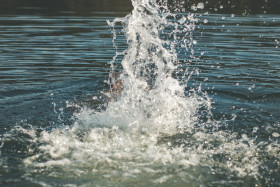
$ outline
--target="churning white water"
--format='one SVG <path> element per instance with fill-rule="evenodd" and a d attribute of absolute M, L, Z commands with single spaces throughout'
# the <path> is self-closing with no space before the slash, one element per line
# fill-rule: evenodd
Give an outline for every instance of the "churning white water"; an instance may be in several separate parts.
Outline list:
<path fill-rule="evenodd" d="M 265 169 L 260 155 L 265 154 L 269 157 L 276 157 L 279 150 L 279 145 L 271 139 L 270 142 L 257 142 L 256 139 L 243 134 L 234 133 L 228 130 L 218 130 L 219 122 L 211 120 L 211 99 L 198 88 L 194 90 L 188 89 L 188 80 L 193 72 L 189 70 L 187 64 L 177 58 L 177 50 L 184 50 L 185 58 L 190 59 L 194 58 L 192 33 L 198 20 L 194 14 L 175 14 L 170 12 L 166 1 L 146 0 L 131 0 L 134 8 L 130 14 L 123 18 L 117 18 L 112 22 L 107 21 L 113 29 L 114 39 L 118 38 L 114 28 L 115 24 L 122 24 L 128 47 L 123 51 L 119 51 L 116 44 L 116 57 L 111 61 L 112 71 L 117 71 L 115 60 L 119 55 L 124 55 L 118 77 L 110 75 L 113 82 L 117 79 L 122 81 L 122 93 L 110 100 L 105 110 L 99 111 L 85 108 L 74 115 L 76 119 L 73 126 L 53 129 L 49 131 L 43 129 L 39 134 L 37 129 L 26 130 L 22 128 L 15 129 L 21 131 L 30 137 L 29 156 L 24 159 L 25 177 L 42 185 L 62 184 L 91 186 L 96 185 L 104 186 L 113 185 L 143 185 L 172 184 L 207 185 L 239 184 L 241 180 L 250 181 L 258 181 L 261 177 L 260 170 Z M 200 4 L 196 7 L 200 8 L 204 5 Z M 53 178 L 50 183 L 47 178 Z"/>

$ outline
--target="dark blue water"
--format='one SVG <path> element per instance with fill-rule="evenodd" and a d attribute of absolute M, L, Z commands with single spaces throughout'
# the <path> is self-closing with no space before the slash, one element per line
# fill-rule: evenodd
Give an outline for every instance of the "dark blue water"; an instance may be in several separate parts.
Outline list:
<path fill-rule="evenodd" d="M 22 160 L 29 156 L 23 134 L 18 134 L 12 129 L 16 126 L 20 126 L 26 129 L 33 127 L 47 131 L 60 126 L 71 126 L 75 120 L 72 114 L 86 107 L 101 110 L 100 104 L 108 102 L 106 98 L 101 92 L 109 89 L 104 82 L 108 77 L 110 70 L 110 62 L 114 56 L 116 51 L 113 45 L 111 28 L 107 25 L 106 20 L 112 20 L 116 17 L 123 16 L 128 13 L 112 12 L 96 12 L 86 16 L 69 16 L 1 15 L 0 20 L 0 135 L 1 154 L 0 165 L 0 186 L 40 186 L 40 183 L 34 183 L 24 179 L 24 175 L 27 171 L 22 164 Z M 250 137 L 257 137 L 257 141 L 273 139 L 274 143 L 274 156 L 264 154 L 259 157 L 265 163 L 258 171 L 262 177 L 257 179 L 249 178 L 247 182 L 243 177 L 229 176 L 230 180 L 243 181 L 239 183 L 224 183 L 230 186 L 241 185 L 250 186 L 256 184 L 263 186 L 279 186 L 279 159 L 280 149 L 279 145 L 280 121 L 280 15 L 256 15 L 244 16 L 225 14 L 210 14 L 208 15 L 197 15 L 199 21 L 193 34 L 196 41 L 193 48 L 195 58 L 178 53 L 180 59 L 187 62 L 190 69 L 194 70 L 194 74 L 188 83 L 188 89 L 196 88 L 201 84 L 202 90 L 208 93 L 212 102 L 212 119 L 221 122 L 219 128 L 238 133 L 237 137 L 246 134 Z M 71 183 L 76 185 L 89 184 L 78 177 L 69 181 L 58 181 L 54 176 L 52 186 L 63 186 Z M 115 26 L 118 37 L 116 42 L 120 50 L 127 47 L 120 25 Z M 216 186 L 206 176 L 201 184 Z M 202 175 L 208 176 L 206 170 L 200 167 Z M 34 174 L 40 180 L 40 172 Z M 199 185 L 199 182 L 189 184 Z M 121 61 L 121 55 L 117 61 Z"/>
<path fill-rule="evenodd" d="M 11 16 L 1 17 L 1 93 L 1 120 L 1 129 L 8 128 L 23 119 L 29 119 L 38 121 L 47 122 L 56 116 L 50 117 L 54 111 L 51 103 L 59 101 L 58 103 L 80 98 L 91 97 L 93 93 L 103 89 L 100 83 L 108 76 L 109 68 L 107 64 L 112 58 L 114 51 L 109 27 L 106 24 L 106 19 L 113 19 L 107 15 L 112 13 L 105 13 L 89 17 L 51 17 L 29 16 Z"/>
<path fill-rule="evenodd" d="M 279 123 L 279 95 L 279 74 L 279 28 L 279 16 L 273 15 L 258 15 L 242 17 L 238 16 L 234 17 L 230 15 L 210 15 L 205 19 L 209 19 L 209 23 L 205 24 L 197 29 L 197 35 L 199 42 L 196 47 L 196 51 L 205 51 L 205 53 L 196 65 L 201 71 L 200 75 L 198 79 L 203 82 L 205 89 L 214 94 L 213 98 L 217 104 L 217 108 L 223 108 L 221 113 L 236 114 L 238 122 L 235 124 L 250 125 L 262 125 L 275 124 Z"/>

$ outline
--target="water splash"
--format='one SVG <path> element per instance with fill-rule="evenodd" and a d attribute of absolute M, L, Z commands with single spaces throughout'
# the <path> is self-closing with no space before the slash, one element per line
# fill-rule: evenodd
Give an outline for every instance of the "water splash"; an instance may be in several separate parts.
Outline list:
<path fill-rule="evenodd" d="M 183 130 L 188 129 L 195 120 L 195 116 L 201 105 L 206 105 L 204 98 L 201 98 L 194 94 L 187 97 L 185 95 L 185 89 L 186 85 L 175 78 L 173 74 L 181 62 L 177 59 L 177 47 L 178 43 L 183 44 L 186 54 L 190 49 L 189 56 L 193 55 L 190 47 L 193 41 L 189 36 L 194 28 L 194 20 L 193 15 L 189 15 L 189 17 L 181 16 L 178 24 L 177 14 L 172 14 L 168 8 L 166 2 L 161 2 L 157 4 L 155 1 L 132 1 L 134 8 L 131 14 L 123 18 L 116 19 L 109 24 L 113 27 L 118 22 L 122 23 L 128 47 L 124 52 L 117 52 L 115 59 L 121 54 L 125 56 L 122 62 L 122 73 L 118 79 L 123 80 L 123 90 L 121 95 L 117 102 L 111 102 L 106 111 L 115 112 L 122 111 L 121 116 L 130 116 L 129 122 L 140 124 L 141 129 L 146 123 L 149 128 L 154 127 L 153 132 L 158 131 L 162 133 L 169 133 L 173 134 L 179 129 Z M 110 66 L 114 68 L 114 60 Z M 178 38 L 184 40 L 181 43 Z M 184 35 L 179 38 L 178 34 Z M 114 80 L 114 75 L 110 77 Z M 130 126 L 129 124 L 124 126 Z"/>
<path fill-rule="evenodd" d="M 267 172 L 274 173 L 278 171 L 265 167 L 269 160 L 277 160 L 271 164 L 276 165 L 280 148 L 276 126 L 273 130 L 264 128 L 262 134 L 266 134 L 272 138 L 265 142 L 258 138 L 241 133 L 218 129 L 220 122 L 211 120 L 211 102 L 209 97 L 198 89 L 192 91 L 187 89 L 187 83 L 194 71 L 189 71 L 185 62 L 194 58 L 192 33 L 198 20 L 194 14 L 177 14 L 170 12 L 166 1 L 144 0 L 132 0 L 134 9 L 132 13 L 123 18 L 117 18 L 109 24 L 114 28 L 115 24 L 122 24 L 128 47 L 125 51 L 119 51 L 116 43 L 117 54 L 111 63 L 112 71 L 111 78 L 114 84 L 116 77 L 112 75 L 116 68 L 116 59 L 121 55 L 125 56 L 121 62 L 122 70 L 117 79 L 122 80 L 122 93 L 108 103 L 106 110 L 99 111 L 83 108 L 75 116 L 76 120 L 72 127 L 57 128 L 50 130 L 39 130 L 32 127 L 26 128 L 18 127 L 5 137 L 5 142 L 14 141 L 16 137 L 22 137 L 26 144 L 25 150 L 27 154 L 23 159 L 24 178 L 44 186 L 62 184 L 91 186 L 96 185 L 123 185 L 140 184 L 144 186 L 161 184 L 192 185 L 250 185 L 269 184 L 268 180 L 262 183 L 262 173 Z M 186 61 L 178 59 L 178 50 L 184 50 Z M 113 31 L 114 39 L 118 37 Z"/>

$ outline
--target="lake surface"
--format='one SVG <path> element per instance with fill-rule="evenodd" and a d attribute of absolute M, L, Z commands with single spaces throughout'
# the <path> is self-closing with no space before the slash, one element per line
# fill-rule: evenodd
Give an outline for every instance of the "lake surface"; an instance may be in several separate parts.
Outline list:
<path fill-rule="evenodd" d="M 280 124 L 280 16 L 265 14 L 243 16 L 228 14 L 196 14 L 195 30 L 191 32 L 193 52 L 189 54 L 177 49 L 178 59 L 193 73 L 186 85 L 186 95 L 194 88 L 200 96 L 206 93 L 212 107 L 196 111 L 195 116 L 203 122 L 210 118 L 214 127 L 204 126 L 205 131 L 196 130 L 151 138 L 154 133 L 152 129 L 141 137 L 125 130 L 118 131 L 113 135 L 102 128 L 103 118 L 92 113 L 106 110 L 108 99 L 104 94 L 109 88 L 105 82 L 109 77 L 111 62 L 116 53 L 116 45 L 118 51 L 125 50 L 128 46 L 121 23 L 114 26 L 117 38 L 113 41 L 112 27 L 107 25 L 107 20 L 113 21 L 117 17 L 123 17 L 130 12 L 115 11 L 89 12 L 85 15 L 63 12 L 58 15 L 10 14 L 0 16 L 0 141 L 1 148 L 0 167 L 0 186 L 90 186 L 94 185 L 147 186 L 169 185 L 210 186 L 279 186 Z M 62 154 L 59 150 L 50 150 L 54 145 L 70 149 Z M 119 55 L 114 62 L 120 70 L 123 55 Z M 98 121 L 98 133 L 95 126 L 87 125 L 92 121 Z M 157 141 L 150 149 L 148 141 Z M 92 132 L 93 136 L 86 136 L 87 132 Z M 118 149 L 125 149 L 117 155 Z M 195 124 L 193 128 L 197 128 L 200 124 Z M 198 161 L 192 157 L 200 157 Z M 127 144 L 128 148 L 122 145 Z"/>

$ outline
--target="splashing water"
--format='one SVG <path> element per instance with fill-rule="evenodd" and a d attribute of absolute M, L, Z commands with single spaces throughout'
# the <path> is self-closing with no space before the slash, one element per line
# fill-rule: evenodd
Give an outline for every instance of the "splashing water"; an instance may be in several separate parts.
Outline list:
<path fill-rule="evenodd" d="M 153 1 L 132 1 L 134 8 L 133 13 L 124 18 L 120 19 L 116 19 L 110 24 L 113 28 L 116 22 L 121 22 L 124 26 L 123 30 L 126 35 L 126 39 L 128 44 L 128 49 L 122 52 L 124 56 L 122 63 L 123 71 L 120 78 L 124 82 L 122 94 L 118 101 L 110 103 L 106 111 L 117 112 L 119 116 L 128 118 L 126 123 L 120 125 L 132 129 L 140 129 L 147 128 L 155 133 L 169 133 L 174 134 L 179 129 L 189 128 L 200 105 L 205 104 L 204 100 L 195 96 L 185 97 L 185 86 L 180 84 L 179 80 L 172 77 L 172 74 L 177 67 L 176 66 L 179 62 L 175 48 L 176 44 L 176 34 L 178 31 L 178 23 L 169 22 L 167 18 L 177 16 L 171 14 L 163 3 L 159 6 Z M 176 29 L 167 34 L 173 37 L 168 40 L 162 40 L 161 35 L 167 35 L 164 30 L 168 27 Z M 189 32 L 194 28 L 186 23 L 187 19 L 183 17 L 181 23 L 187 25 Z M 119 114 L 120 110 L 124 113 Z"/>
<path fill-rule="evenodd" d="M 116 55 L 111 64 L 113 73 L 116 68 L 115 59 L 120 55 L 124 55 L 121 65 L 122 71 L 118 79 L 123 80 L 122 93 L 108 103 L 106 110 L 100 111 L 85 109 L 75 115 L 76 119 L 72 127 L 57 128 L 50 131 L 44 130 L 39 131 L 33 128 L 25 129 L 21 127 L 15 128 L 5 139 L 9 139 L 23 135 L 28 143 L 28 154 L 23 161 L 25 173 L 23 177 L 44 186 L 61 184 L 82 185 L 143 185 L 172 184 L 181 185 L 239 185 L 244 184 L 251 185 L 268 184 L 269 181 L 262 182 L 262 173 L 279 171 L 266 168 L 265 164 L 278 159 L 280 145 L 275 136 L 265 142 L 254 137 L 225 130 L 218 130 L 219 122 L 211 120 L 211 102 L 207 95 L 198 90 L 194 91 L 186 91 L 187 81 L 192 73 L 188 73 L 188 68 L 177 56 L 178 47 L 185 50 L 186 58 L 194 58 L 192 32 L 195 27 L 197 20 L 193 14 L 179 15 L 170 12 L 166 1 L 144 0 L 132 0 L 133 8 L 132 13 L 123 18 L 117 18 L 112 22 L 107 22 L 113 27 L 117 24 L 122 24 L 128 47 L 125 51 L 119 52 L 116 44 Z M 178 79 L 179 75 L 174 72 L 183 67 L 182 79 Z M 113 28 L 114 40 L 117 37 Z M 273 133 L 272 129 L 266 133 Z M 110 75 L 114 82 L 115 77 Z"/>

